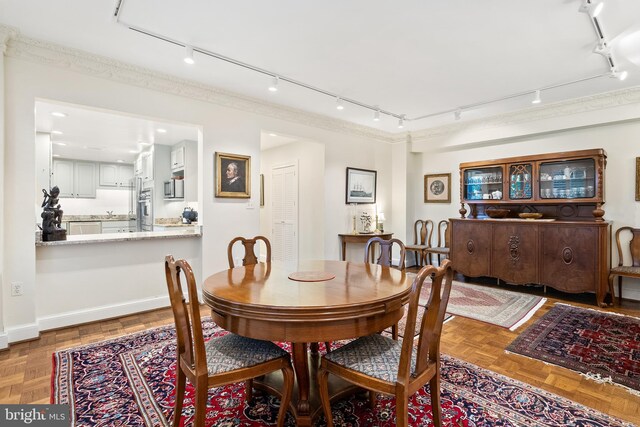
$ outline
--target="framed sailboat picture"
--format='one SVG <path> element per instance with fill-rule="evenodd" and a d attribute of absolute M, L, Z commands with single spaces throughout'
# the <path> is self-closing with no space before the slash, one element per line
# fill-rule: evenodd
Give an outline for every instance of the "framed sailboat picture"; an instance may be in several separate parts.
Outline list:
<path fill-rule="evenodd" d="M 376 202 L 376 194 L 377 172 L 378 171 L 353 168 L 346 167 L 346 204 L 356 203 L 357 204 L 370 204 Z"/>

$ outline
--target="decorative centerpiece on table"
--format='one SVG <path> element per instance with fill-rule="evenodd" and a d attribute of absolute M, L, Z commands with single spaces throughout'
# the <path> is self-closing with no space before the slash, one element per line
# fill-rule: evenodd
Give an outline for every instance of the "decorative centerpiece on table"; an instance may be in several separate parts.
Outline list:
<path fill-rule="evenodd" d="M 58 187 L 54 186 L 48 193 L 46 189 L 42 189 L 44 197 L 41 207 L 43 208 L 43 212 L 41 213 L 42 223 L 42 241 L 55 241 L 66 240 L 66 230 L 61 227 L 63 211 L 59 202 L 58 198 L 60 191 Z"/>

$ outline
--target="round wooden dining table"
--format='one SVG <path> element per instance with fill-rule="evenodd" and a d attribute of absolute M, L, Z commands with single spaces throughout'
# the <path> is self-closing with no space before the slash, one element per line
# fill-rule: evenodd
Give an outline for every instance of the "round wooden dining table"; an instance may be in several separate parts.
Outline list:
<path fill-rule="evenodd" d="M 373 264 L 323 260 L 302 262 L 294 265 L 274 262 L 242 266 L 220 272 L 208 277 L 203 283 L 203 297 L 206 304 L 211 307 L 213 322 L 232 333 L 257 339 L 292 343 L 292 358 L 297 381 L 292 407 L 298 426 L 309 426 L 321 410 L 315 379 L 319 358 L 317 352 L 307 353 L 309 344 L 317 349 L 317 343 L 358 337 L 378 332 L 398 322 L 404 314 L 404 305 L 408 302 L 413 277 L 402 271 Z"/>

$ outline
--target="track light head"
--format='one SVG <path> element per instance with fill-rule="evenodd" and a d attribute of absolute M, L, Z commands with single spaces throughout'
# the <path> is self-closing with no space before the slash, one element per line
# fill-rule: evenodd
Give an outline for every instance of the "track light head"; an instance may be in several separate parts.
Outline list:
<path fill-rule="evenodd" d="M 602 1 L 595 3 L 590 0 L 583 0 L 581 5 L 578 12 L 586 13 L 588 14 L 593 18 L 597 17 L 603 9 L 604 5 Z"/>
<path fill-rule="evenodd" d="M 610 48 L 604 39 L 601 39 L 596 45 L 593 50 L 594 53 L 599 54 L 606 57 L 610 56 L 611 52 Z"/>
<path fill-rule="evenodd" d="M 537 104 L 541 103 L 541 92 L 540 90 L 536 90 L 535 93 L 533 101 L 532 99 L 532 104 Z"/>
<path fill-rule="evenodd" d="M 378 122 L 380 119 L 380 110 L 376 110 L 375 109 L 374 114 L 373 120 L 376 122 Z"/>
<path fill-rule="evenodd" d="M 628 73 L 626 70 L 620 71 L 616 70 L 618 69 L 613 68 L 609 76 L 612 78 L 616 78 L 621 81 L 623 81 L 628 77 Z"/>
<path fill-rule="evenodd" d="M 344 107 L 343 102 L 341 98 L 337 97 L 336 100 L 336 109 L 339 110 L 344 110 Z"/>
<path fill-rule="evenodd" d="M 273 76 L 272 82 L 268 89 L 268 90 L 272 92 L 276 92 L 278 91 L 279 77 L 277 76 Z"/>
<path fill-rule="evenodd" d="M 403 129 L 404 127 L 404 115 L 400 117 L 398 123 L 398 127 L 399 129 Z"/>
<path fill-rule="evenodd" d="M 185 46 L 186 54 L 185 52 L 184 62 L 190 65 L 192 65 L 195 63 L 193 55 L 193 47 L 191 46 Z"/>
<path fill-rule="evenodd" d="M 457 109 L 454 113 L 454 116 L 455 120 L 460 120 L 461 118 L 462 111 L 461 109 Z"/>

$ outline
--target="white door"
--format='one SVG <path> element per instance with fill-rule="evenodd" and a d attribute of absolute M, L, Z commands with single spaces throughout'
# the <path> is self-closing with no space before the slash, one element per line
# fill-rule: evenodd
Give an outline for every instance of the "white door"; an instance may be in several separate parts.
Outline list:
<path fill-rule="evenodd" d="M 272 168 L 272 259 L 276 261 L 281 261 L 297 263 L 298 259 L 298 177 L 297 164 Z"/>

